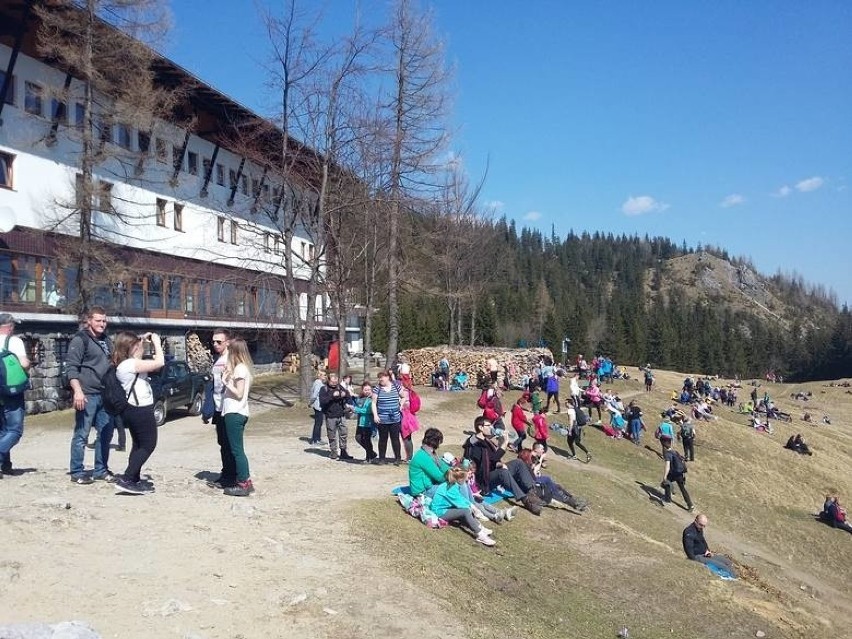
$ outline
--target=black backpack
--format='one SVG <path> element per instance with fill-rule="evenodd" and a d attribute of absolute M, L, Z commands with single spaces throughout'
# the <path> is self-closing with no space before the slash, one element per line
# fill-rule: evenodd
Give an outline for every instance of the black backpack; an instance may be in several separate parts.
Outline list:
<path fill-rule="evenodd" d="M 671 455 L 669 459 L 670 463 L 670 469 L 669 473 L 672 477 L 681 476 L 687 473 L 687 468 L 685 460 L 680 454 L 680 453 L 674 450 L 670 450 Z"/>
<path fill-rule="evenodd" d="M 581 410 L 576 410 L 576 421 L 575 423 L 577 427 L 581 428 L 587 425 L 589 421 L 587 414 Z"/>
<path fill-rule="evenodd" d="M 104 408 L 108 414 L 115 416 L 120 415 L 126 410 L 129 405 L 129 398 L 132 393 L 138 404 L 138 397 L 135 392 L 135 385 L 139 376 L 138 372 L 135 376 L 129 392 L 125 392 L 123 387 L 117 377 L 115 365 L 110 365 L 102 380 L 102 388 L 101 395 Z"/>

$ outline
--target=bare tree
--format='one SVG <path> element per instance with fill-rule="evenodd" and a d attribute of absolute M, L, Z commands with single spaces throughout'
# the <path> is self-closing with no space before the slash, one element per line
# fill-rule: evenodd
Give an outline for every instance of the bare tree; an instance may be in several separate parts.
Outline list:
<path fill-rule="evenodd" d="M 394 63 L 391 68 L 394 80 L 385 101 L 388 123 L 387 143 L 389 148 L 386 187 L 389 204 L 388 229 L 388 334 L 387 363 L 394 362 L 399 346 L 400 225 L 407 201 L 432 186 L 436 155 L 444 148 L 447 138 L 445 123 L 448 105 L 449 76 L 446 70 L 442 44 L 433 36 L 431 15 L 419 11 L 412 0 L 397 0 L 388 30 Z"/>
<path fill-rule="evenodd" d="M 116 206 L 110 184 L 94 179 L 95 171 L 123 171 L 131 165 L 124 150 L 111 144 L 115 126 L 150 131 L 161 118 L 172 115 L 171 110 L 177 100 L 178 91 L 156 83 L 153 63 L 157 56 L 149 45 L 163 37 L 168 27 L 167 15 L 161 0 L 86 0 L 81 4 L 62 1 L 37 3 L 35 10 L 40 22 L 38 41 L 40 52 L 67 73 L 63 89 L 55 90 L 51 100 L 51 125 L 43 141 L 48 145 L 56 144 L 58 134 L 66 134 L 79 144 L 78 173 L 73 186 L 75 197 L 56 202 L 56 219 L 47 225 L 70 234 L 61 249 L 65 262 L 76 267 L 77 306 L 84 308 L 92 302 L 93 293 L 113 271 L 116 255 L 100 241 L 99 220 L 111 215 L 126 223 L 125 214 Z M 81 110 L 82 121 L 75 127 L 66 126 L 70 104 Z"/>

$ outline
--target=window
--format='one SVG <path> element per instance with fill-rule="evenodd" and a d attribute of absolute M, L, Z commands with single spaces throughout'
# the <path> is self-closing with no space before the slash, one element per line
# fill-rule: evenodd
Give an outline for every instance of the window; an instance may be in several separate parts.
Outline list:
<path fill-rule="evenodd" d="M 258 197 L 258 196 L 260 192 L 260 184 L 258 179 L 254 178 L 251 180 L 252 188 L 252 197 Z"/>
<path fill-rule="evenodd" d="M 241 178 L 240 190 L 243 195 L 248 195 L 248 179 L 246 175 L 242 175 Z"/>
<path fill-rule="evenodd" d="M 229 169 L 229 185 L 232 189 L 236 187 L 237 185 L 237 175 L 235 170 L 233 169 Z"/>
<path fill-rule="evenodd" d="M 157 197 L 156 202 L 156 222 L 158 226 L 166 226 L 166 200 Z"/>
<path fill-rule="evenodd" d="M 183 231 L 182 217 L 184 205 L 178 203 L 174 203 L 174 218 L 173 222 L 174 230 L 179 231 Z"/>
<path fill-rule="evenodd" d="M 86 114 L 85 105 L 79 102 L 75 104 L 75 124 L 78 129 L 81 130 L 85 127 L 86 119 Z"/>
<path fill-rule="evenodd" d="M 274 248 L 274 253 L 277 255 L 281 255 L 282 253 L 281 245 L 282 239 L 279 235 L 275 237 Z"/>
<path fill-rule="evenodd" d="M 205 180 L 210 173 L 210 171 L 212 163 L 210 159 L 208 158 L 204 158 L 202 163 L 203 167 L 203 173 L 205 178 Z"/>
<path fill-rule="evenodd" d="M 225 218 L 221 216 L 217 217 L 217 238 L 219 242 L 225 242 Z"/>
<path fill-rule="evenodd" d="M 96 206 L 99 211 L 106 213 L 113 213 L 114 211 L 112 203 L 112 194 L 113 184 L 105 181 L 99 181 L 96 188 L 97 199 Z"/>
<path fill-rule="evenodd" d="M 149 275 L 147 279 L 147 309 L 152 310 L 159 310 L 163 308 L 163 278 L 159 275 Z"/>
<path fill-rule="evenodd" d="M 117 144 L 121 147 L 127 150 L 132 150 L 132 136 L 130 127 L 125 124 L 121 123 L 116 126 L 117 132 Z"/>
<path fill-rule="evenodd" d="M 182 278 L 178 276 L 169 276 L 168 281 L 167 306 L 167 310 L 173 310 L 178 311 L 182 310 Z"/>
<path fill-rule="evenodd" d="M 98 122 L 99 136 L 100 140 L 104 143 L 113 141 L 113 136 L 112 125 L 108 120 L 106 116 L 101 116 Z"/>
<path fill-rule="evenodd" d="M 269 201 L 270 193 L 270 188 L 269 184 L 264 184 L 262 190 L 262 194 L 264 201 Z"/>
<path fill-rule="evenodd" d="M 157 160 L 161 162 L 166 162 L 168 155 L 168 147 L 167 143 L 164 139 L 160 138 L 155 138 L 155 149 Z"/>
<path fill-rule="evenodd" d="M 220 163 L 216 163 L 216 183 L 221 186 L 224 186 L 225 182 L 225 173 L 224 166 Z"/>
<path fill-rule="evenodd" d="M 172 165 L 175 169 L 182 170 L 183 168 L 183 158 L 181 153 L 182 149 L 176 146 L 174 146 L 172 150 Z"/>
<path fill-rule="evenodd" d="M 139 131 L 137 134 L 137 143 L 139 152 L 143 154 L 147 154 L 150 149 L 150 134 L 145 132 Z"/>
<path fill-rule="evenodd" d="M 271 233 L 264 233 L 264 253 L 270 253 L 271 251 L 272 238 Z"/>
<path fill-rule="evenodd" d="M 237 221 L 231 221 L 230 236 L 230 243 L 236 245 L 238 242 L 238 231 L 239 227 Z"/>
<path fill-rule="evenodd" d="M 13 105 L 15 104 L 15 86 L 16 76 L 12 75 L 10 78 L 10 83 L 8 89 L 7 88 L 6 101 L 5 99 L 6 104 Z M 0 70 L 0 88 L 4 84 L 7 76 L 5 70 Z"/>
<path fill-rule="evenodd" d="M 24 107 L 26 112 L 34 115 L 43 116 L 43 91 L 42 87 L 34 83 L 26 81 L 25 84 L 25 90 Z"/>
<path fill-rule="evenodd" d="M 13 167 L 15 156 L 7 153 L 0 152 L 0 187 L 11 189 L 14 185 L 13 176 L 14 178 Z"/>
<path fill-rule="evenodd" d="M 301 256 L 303 260 L 307 260 L 307 245 L 305 242 L 301 242 Z"/>
<path fill-rule="evenodd" d="M 187 153 L 187 172 L 192 175 L 198 175 L 198 154 L 191 151 Z"/>
<path fill-rule="evenodd" d="M 52 119 L 62 124 L 67 124 L 68 120 L 67 106 L 65 102 L 56 98 L 51 98 L 51 115 Z"/>

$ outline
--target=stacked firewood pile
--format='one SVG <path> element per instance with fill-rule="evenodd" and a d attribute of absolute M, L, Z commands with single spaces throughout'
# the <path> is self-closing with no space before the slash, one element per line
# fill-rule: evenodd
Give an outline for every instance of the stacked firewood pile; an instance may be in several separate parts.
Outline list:
<path fill-rule="evenodd" d="M 198 335 L 194 333 L 191 333 L 186 336 L 186 353 L 187 363 L 190 369 L 194 372 L 208 372 L 211 368 L 213 359 L 211 351 L 204 346 Z"/>
<path fill-rule="evenodd" d="M 492 357 L 497 360 L 500 370 L 500 376 L 502 380 L 503 368 L 507 364 L 517 376 L 528 372 L 538 363 L 541 356 L 552 357 L 551 350 L 544 348 L 530 348 L 520 349 L 489 347 L 441 346 L 407 350 L 400 353 L 400 360 L 410 364 L 412 380 L 417 385 L 430 385 L 433 372 L 437 370 L 439 361 L 444 357 L 449 361 L 451 372 L 464 371 L 470 375 L 472 381 L 475 381 L 477 370 L 488 371 L 487 362 Z"/>

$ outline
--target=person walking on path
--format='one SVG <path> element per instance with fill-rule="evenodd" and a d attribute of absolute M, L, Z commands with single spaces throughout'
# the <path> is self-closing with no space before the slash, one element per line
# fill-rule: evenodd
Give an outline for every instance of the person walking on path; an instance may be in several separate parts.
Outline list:
<path fill-rule="evenodd" d="M 313 412 L 314 422 L 309 444 L 315 446 L 323 444 L 321 437 L 322 428 L 324 417 L 319 398 L 320 393 L 326 382 L 326 373 L 323 371 L 319 371 L 313 383 L 311 390 L 311 405 Z"/>
<path fill-rule="evenodd" d="M 672 443 L 671 440 L 661 440 L 663 448 L 664 472 L 664 476 L 661 485 L 665 491 L 664 503 L 672 503 L 672 483 L 676 483 L 684 498 L 687 510 L 691 513 L 694 509 L 694 505 L 686 488 L 686 475 L 687 469 L 685 461 L 679 453 L 671 448 Z"/>
<path fill-rule="evenodd" d="M 698 514 L 692 523 L 683 530 L 682 537 L 682 543 L 684 551 L 688 559 L 708 565 L 712 565 L 722 569 L 732 574 L 734 573 L 733 563 L 730 558 L 711 552 L 704 537 L 704 531 L 708 524 L 708 518 L 703 514 Z"/>
<path fill-rule="evenodd" d="M 232 340 L 228 346 L 227 364 L 222 374 L 222 382 L 224 390 L 222 411 L 227 439 L 233 458 L 233 463 L 236 473 L 236 484 L 224 489 L 225 494 L 231 496 L 248 496 L 255 490 L 250 476 L 249 462 L 244 448 L 244 433 L 250 414 L 248 403 L 253 374 L 253 364 L 245 340 L 238 338 Z"/>
<path fill-rule="evenodd" d="M 130 432 L 132 444 L 125 473 L 116 481 L 117 492 L 140 494 L 153 492 L 154 488 L 150 483 L 141 481 L 140 471 L 156 448 L 158 436 L 156 421 L 154 415 L 154 399 L 147 373 L 155 372 L 164 366 L 164 355 L 160 336 L 155 333 L 149 333 L 143 339 L 131 333 L 122 331 L 116 336 L 112 362 L 115 367 L 115 373 L 127 397 L 128 405 L 121 415 L 125 426 Z M 142 359 L 145 352 L 145 342 L 152 344 L 154 352 L 153 359 Z"/>
<path fill-rule="evenodd" d="M 6 474 L 13 474 L 13 469 L 10 452 L 13 447 L 18 444 L 23 435 L 25 411 L 25 395 L 23 391 L 19 393 L 0 396 L 0 479 Z M 0 318 L 0 352 L 9 352 L 16 358 L 24 372 L 28 373 L 31 367 L 31 362 L 28 358 L 25 345 L 22 339 L 14 335 L 15 318 L 10 313 L 1 313 Z"/>
<path fill-rule="evenodd" d="M 78 484 L 90 484 L 95 480 L 115 481 L 115 475 L 109 470 L 108 461 L 114 426 L 113 419 L 104 408 L 102 398 L 102 380 L 110 365 L 112 346 L 106 333 L 107 323 L 106 311 L 101 306 L 94 306 L 85 315 L 84 327 L 71 338 L 66 357 L 66 364 L 75 412 L 75 425 L 70 448 L 70 473 L 72 482 Z M 96 432 L 94 469 L 91 476 L 85 472 L 84 454 L 89 432 L 93 427 Z"/>
<path fill-rule="evenodd" d="M 207 483 L 210 487 L 221 490 L 234 486 L 236 482 L 236 469 L 234 463 L 234 458 L 226 431 L 224 417 L 222 411 L 225 391 L 223 381 L 223 376 L 228 364 L 228 348 L 232 338 L 231 332 L 223 328 L 214 329 L 212 340 L 213 350 L 217 357 L 212 367 L 213 392 L 212 396 L 214 408 L 212 422 L 216 430 L 217 442 L 220 448 L 221 470 L 218 478 Z"/>
<path fill-rule="evenodd" d="M 679 432 L 678 434 L 682 442 L 684 453 L 684 458 L 690 462 L 695 462 L 694 449 L 694 445 L 696 432 L 694 423 L 687 417 L 680 426 Z"/>
<path fill-rule="evenodd" d="M 348 409 L 350 396 L 349 392 L 340 384 L 336 373 L 330 373 L 326 384 L 320 391 L 319 400 L 325 420 L 327 436 L 332 460 L 351 460 L 354 458 L 347 452 L 348 436 L 348 431 L 346 423 L 346 414 Z"/>

